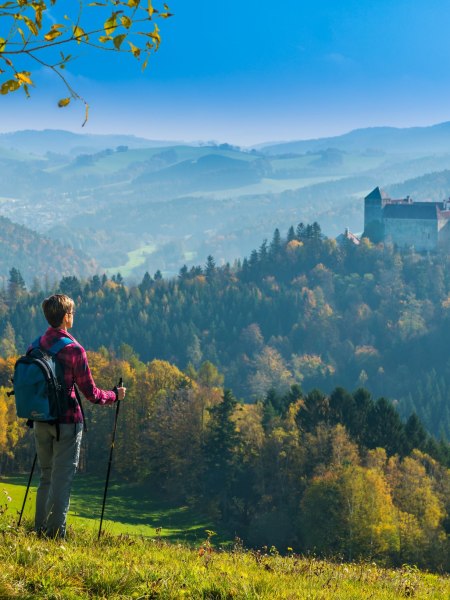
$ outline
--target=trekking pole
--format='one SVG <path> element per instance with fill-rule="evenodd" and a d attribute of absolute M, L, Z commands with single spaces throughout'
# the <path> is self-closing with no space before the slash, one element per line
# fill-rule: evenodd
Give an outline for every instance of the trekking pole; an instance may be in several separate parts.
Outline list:
<path fill-rule="evenodd" d="M 100 539 L 102 528 L 103 519 L 105 506 L 110 473 L 111 468 L 113 451 L 114 447 L 118 416 L 119 412 L 120 404 L 120 400 L 118 399 L 116 404 L 116 408 L 114 424 L 109 459 L 107 473 L 104 492 L 100 523 L 98 536 L 98 540 Z M 118 388 L 123 387 L 123 381 L 122 376 L 119 381 Z"/>
<path fill-rule="evenodd" d="M 28 494 L 32 478 L 36 463 L 37 459 L 37 452 L 34 457 L 34 458 L 31 470 L 29 477 L 25 495 L 22 507 L 17 525 L 19 527 L 21 523 L 22 518 L 25 507 Z"/>

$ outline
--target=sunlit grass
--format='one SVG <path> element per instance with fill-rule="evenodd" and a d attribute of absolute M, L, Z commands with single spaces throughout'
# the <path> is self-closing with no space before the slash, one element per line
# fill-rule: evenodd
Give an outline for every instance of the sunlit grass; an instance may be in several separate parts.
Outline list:
<path fill-rule="evenodd" d="M 373 563 L 344 563 L 296 555 L 289 549 L 290 554 L 282 556 L 276 548 L 244 549 L 239 539 L 224 547 L 222 538 L 211 531 L 214 527 L 185 506 L 170 506 L 160 499 L 151 498 L 146 488 L 113 482 L 108 494 L 107 514 L 101 538 L 97 539 L 104 482 L 95 477 L 79 476 L 74 485 L 67 540 L 57 541 L 40 539 L 32 531 L 35 491 L 33 484 L 27 503 L 23 525 L 17 528 L 17 515 L 21 508 L 26 486 L 26 476 L 0 479 L 0 599 L 45 600 L 106 599 L 202 599 L 291 600 L 300 599 L 341 600 L 419 598 L 442 600 L 450 597 L 450 581 L 448 577 L 424 573 L 413 567 L 385 569 Z"/>
<path fill-rule="evenodd" d="M 205 529 L 212 528 L 211 522 L 202 515 L 185 505 L 175 505 L 168 503 L 152 494 L 144 487 L 124 483 L 110 483 L 108 490 L 102 530 L 107 533 L 114 534 L 164 538 L 168 540 L 195 543 L 204 536 Z M 75 479 L 68 518 L 68 526 L 78 528 L 98 534 L 104 491 L 104 481 L 96 478 L 81 475 Z M 16 522 L 22 507 L 26 489 L 26 477 L 14 477 L 0 480 L 0 505 L 3 503 L 8 506 L 8 514 L 14 517 Z M 33 520 L 37 482 L 34 477 L 27 500 L 23 518 L 30 527 Z"/>
<path fill-rule="evenodd" d="M 412 597 L 441 600 L 450 596 L 450 582 L 448 578 L 422 573 L 412 567 L 388 571 L 373 564 L 342 564 L 320 560 L 314 557 L 281 556 L 274 550 L 248 551 L 237 545 L 227 553 L 216 546 L 210 547 L 207 539 L 193 547 L 161 540 L 106 534 L 98 541 L 92 531 L 76 526 L 65 541 L 42 540 L 22 529 L 18 530 L 4 515 L 0 520 L 0 532 L 3 542 L 0 548 L 0 599 L 37 599 L 60 600 L 97 598 L 116 600 L 128 598 L 153 599 L 252 599 L 265 600 L 290 599 L 353 600 L 369 598 L 384 600 Z"/>

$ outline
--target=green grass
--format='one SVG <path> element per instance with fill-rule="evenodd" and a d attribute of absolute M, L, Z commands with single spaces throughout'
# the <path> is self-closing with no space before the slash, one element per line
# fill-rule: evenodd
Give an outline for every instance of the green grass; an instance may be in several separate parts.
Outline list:
<path fill-rule="evenodd" d="M 0 486 L 0 600 L 140 599 L 277 600 L 313 599 L 318 600 L 359 600 L 369 598 L 376 600 L 391 600 L 410 597 L 440 600 L 450 597 L 450 578 L 422 572 L 413 567 L 385 569 L 373 563 L 342 563 L 295 555 L 281 556 L 276 549 L 245 550 L 238 541 L 227 550 L 222 550 L 220 536 L 209 536 L 205 530 L 214 527 L 187 507 L 170 505 L 154 496 L 144 487 L 113 483 L 109 489 L 105 525 L 101 539 L 97 540 L 100 511 L 104 484 L 98 479 L 81 475 L 75 481 L 69 518 L 68 538 L 63 541 L 39 539 L 31 529 L 35 492 L 33 487 L 26 507 L 24 525 L 17 528 L 17 513 L 22 506 L 27 476 L 2 478 Z"/>
<path fill-rule="evenodd" d="M 147 257 L 156 251 L 157 247 L 155 244 L 147 244 L 127 253 L 128 259 L 126 263 L 122 265 L 106 269 L 106 274 L 111 275 L 120 272 L 122 276 L 126 277 L 130 275 L 133 270 L 144 263 Z"/>
<path fill-rule="evenodd" d="M 122 482 L 118 483 L 110 481 L 107 497 L 103 525 L 103 531 L 108 533 L 163 538 L 168 540 L 195 543 L 205 535 L 205 530 L 213 528 L 212 523 L 202 515 L 187 506 L 170 504 L 147 488 Z M 75 477 L 68 520 L 68 527 L 80 527 L 87 531 L 98 532 L 104 491 L 104 481 L 79 474 Z M 23 476 L 0 479 L 0 507 L 3 503 L 8 505 L 8 513 L 16 517 L 20 512 L 25 494 L 27 478 Z M 31 526 L 34 513 L 37 477 L 33 478 L 24 513 L 24 520 Z M 11 502 L 7 502 L 7 497 L 11 498 Z"/>
<path fill-rule="evenodd" d="M 64 542 L 38 539 L 34 534 L 16 528 L 4 515 L 0 520 L 0 533 L 2 540 L 0 547 L 0 596 L 2 600 L 19 599 L 23 600 L 130 599 L 255 600 L 292 600 L 296 599 L 335 600 L 359 600 L 371 598 L 377 600 L 391 600 L 410 597 L 442 600 L 450 595 L 450 580 L 444 577 L 423 573 L 413 568 L 387 570 L 372 564 L 342 564 L 319 560 L 313 557 L 281 556 L 275 551 L 247 551 L 238 546 L 226 552 L 207 540 L 193 548 L 180 543 L 169 543 L 160 539 L 153 540 L 105 534 L 99 542 L 91 532 L 77 526 Z"/>

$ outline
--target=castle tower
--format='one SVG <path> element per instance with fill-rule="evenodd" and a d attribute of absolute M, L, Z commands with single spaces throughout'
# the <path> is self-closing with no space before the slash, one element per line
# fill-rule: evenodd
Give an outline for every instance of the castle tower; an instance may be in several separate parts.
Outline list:
<path fill-rule="evenodd" d="M 377 242 L 383 240 L 383 209 L 390 199 L 384 191 L 378 187 L 377 187 L 364 198 L 364 232 L 372 241 Z"/>

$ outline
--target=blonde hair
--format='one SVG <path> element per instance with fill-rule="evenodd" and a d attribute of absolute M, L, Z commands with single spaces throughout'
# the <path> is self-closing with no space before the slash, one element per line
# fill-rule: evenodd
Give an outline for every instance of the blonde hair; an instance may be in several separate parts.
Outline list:
<path fill-rule="evenodd" d="M 60 294 L 55 294 L 45 299 L 42 303 L 42 308 L 46 319 L 51 326 L 57 328 L 62 324 L 65 314 L 72 312 L 74 307 L 74 301 L 66 295 Z"/>

